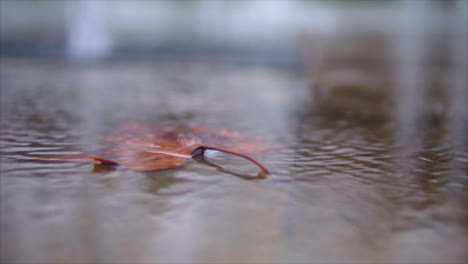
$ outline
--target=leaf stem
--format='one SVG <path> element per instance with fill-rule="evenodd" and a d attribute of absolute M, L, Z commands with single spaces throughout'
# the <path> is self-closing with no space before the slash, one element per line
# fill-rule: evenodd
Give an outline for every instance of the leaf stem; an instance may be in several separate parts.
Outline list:
<path fill-rule="evenodd" d="M 215 147 L 202 145 L 198 147 L 192 151 L 192 154 L 194 154 L 201 151 L 201 155 L 202 153 L 203 155 L 206 150 L 211 150 L 223 152 L 237 156 L 245 159 L 250 161 L 260 168 L 265 174 L 271 174 L 269 170 L 263 165 L 258 161 L 249 156 L 246 155 L 241 153 L 236 152 L 226 149 Z"/>

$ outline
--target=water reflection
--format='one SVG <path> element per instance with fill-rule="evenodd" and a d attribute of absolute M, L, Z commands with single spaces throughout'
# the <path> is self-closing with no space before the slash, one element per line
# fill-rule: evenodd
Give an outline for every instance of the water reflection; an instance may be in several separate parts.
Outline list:
<path fill-rule="evenodd" d="M 468 130 L 468 108 L 465 102 L 468 100 L 468 77 L 466 73 L 468 70 L 468 39 L 468 2 L 459 0 L 456 4 L 456 9 L 452 34 L 452 40 L 450 57 L 451 59 L 451 68 L 449 76 L 449 106 L 447 122 L 448 132 L 448 140 L 453 153 L 451 165 L 451 172 L 448 181 L 447 195 L 456 197 L 452 198 L 459 200 L 462 204 L 466 202 L 467 197 L 457 197 L 456 192 L 452 191 L 454 189 L 465 189 L 468 184 L 468 177 L 453 177 L 452 175 L 466 175 L 467 167 L 466 162 L 466 150 L 468 147 L 468 140 L 466 136 Z"/>
<path fill-rule="evenodd" d="M 216 164 L 212 162 L 207 159 L 202 155 L 195 155 L 193 158 L 198 162 L 202 164 L 204 164 L 217 169 L 218 171 L 222 173 L 226 173 L 235 177 L 246 180 L 259 180 L 264 179 L 268 177 L 268 176 L 269 175 L 262 171 L 255 175 L 254 176 L 240 173 L 233 170 L 227 169 L 222 166 Z"/>
<path fill-rule="evenodd" d="M 402 156 L 410 155 L 421 146 L 419 141 L 420 137 L 418 131 L 421 126 L 421 119 L 425 111 L 424 104 L 427 94 L 427 69 L 424 64 L 423 60 L 428 57 L 428 36 L 429 31 L 427 26 L 428 22 L 428 3 L 423 1 L 403 1 L 403 11 L 399 21 L 401 31 L 397 40 L 396 46 L 395 75 L 396 84 L 394 93 L 396 97 L 395 102 L 398 104 L 395 113 L 395 117 L 397 124 L 399 133 L 396 137 L 397 144 L 402 147 Z"/>

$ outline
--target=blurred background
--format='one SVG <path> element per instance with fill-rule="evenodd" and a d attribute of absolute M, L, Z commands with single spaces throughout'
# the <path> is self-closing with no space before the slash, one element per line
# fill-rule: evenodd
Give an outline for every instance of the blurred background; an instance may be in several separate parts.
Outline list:
<path fill-rule="evenodd" d="M 467 260 L 468 232 L 468 47 L 468 0 L 264 0 L 110 1 L 100 0 L 28 1 L 0 0 L 0 51 L 1 263 L 207 263 L 236 262 L 289 263 L 293 262 L 342 263 L 460 263 Z M 190 161 L 180 170 L 145 173 L 136 173 L 123 170 L 96 172 L 91 165 L 37 163 L 21 161 L 21 157 L 44 154 L 72 154 L 78 151 L 96 151 L 104 146 L 106 136 L 127 120 L 174 127 L 195 125 L 232 128 L 286 147 L 281 150 L 256 157 L 274 172 L 266 180 L 250 181 Z M 220 164 L 240 169 L 246 175 L 255 174 L 256 169 L 222 155 L 212 157 Z"/>

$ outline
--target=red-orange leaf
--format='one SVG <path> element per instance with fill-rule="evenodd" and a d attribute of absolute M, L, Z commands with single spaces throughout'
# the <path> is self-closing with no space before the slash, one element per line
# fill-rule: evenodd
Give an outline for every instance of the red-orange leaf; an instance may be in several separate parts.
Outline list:
<path fill-rule="evenodd" d="M 96 155 L 69 155 L 60 157 L 60 155 L 34 157 L 40 160 L 48 160 L 52 161 L 57 160 L 77 162 L 82 162 L 86 160 L 90 160 L 97 165 L 121 165 L 126 167 L 131 170 L 140 171 L 159 170 L 180 167 L 186 159 L 195 155 L 204 154 L 204 150 L 211 150 L 220 151 L 244 158 L 254 163 L 266 174 L 270 173 L 267 168 L 257 161 L 243 153 L 255 153 L 262 152 L 276 147 L 251 140 L 235 131 L 227 129 L 213 129 L 198 127 L 179 129 L 156 126 L 152 126 L 140 123 L 130 123 L 124 125 L 115 133 L 106 139 L 110 146 Z"/>
<path fill-rule="evenodd" d="M 178 167 L 197 150 L 202 152 L 208 149 L 221 151 L 248 159 L 260 167 L 264 173 L 270 173 L 265 167 L 255 160 L 241 153 L 255 153 L 265 151 L 273 148 L 273 146 L 253 141 L 232 130 L 226 129 L 213 129 L 197 127 L 184 129 L 178 129 L 148 125 L 139 123 L 131 123 L 123 126 L 113 135 L 106 139 L 114 146 L 104 151 L 98 156 L 137 171 L 158 170 Z"/>

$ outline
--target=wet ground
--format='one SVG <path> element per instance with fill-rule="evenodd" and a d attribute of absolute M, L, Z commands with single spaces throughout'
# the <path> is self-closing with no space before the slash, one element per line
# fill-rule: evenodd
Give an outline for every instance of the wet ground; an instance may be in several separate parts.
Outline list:
<path fill-rule="evenodd" d="M 373 91 L 374 82 L 362 78 L 350 85 L 339 85 L 322 95 L 313 92 L 306 72 L 291 69 L 202 63 L 136 63 L 126 62 L 90 65 L 72 65 L 54 62 L 3 60 L 0 67 L 1 87 L 1 258 L 4 263 L 183 263 L 187 262 L 206 263 L 351 263 L 461 263 L 467 261 L 468 235 L 467 183 L 468 155 L 465 137 L 453 144 L 453 139 L 463 133 L 447 126 L 440 115 L 423 117 L 420 127 L 412 130 L 417 135 L 406 142 L 409 132 L 402 133 L 394 105 L 385 101 L 390 84 L 385 80 L 379 83 L 386 89 Z M 93 151 L 102 147 L 104 137 L 128 120 L 168 126 L 198 125 L 212 127 L 228 127 L 285 147 L 281 149 L 255 156 L 274 173 L 264 180 L 247 180 L 235 175 L 255 175 L 259 169 L 225 155 L 213 155 L 210 159 L 230 170 L 226 173 L 189 159 L 181 169 L 144 173 L 123 170 L 97 171 L 92 165 L 17 161 L 11 156 L 41 154 L 70 154 L 80 150 Z"/>

